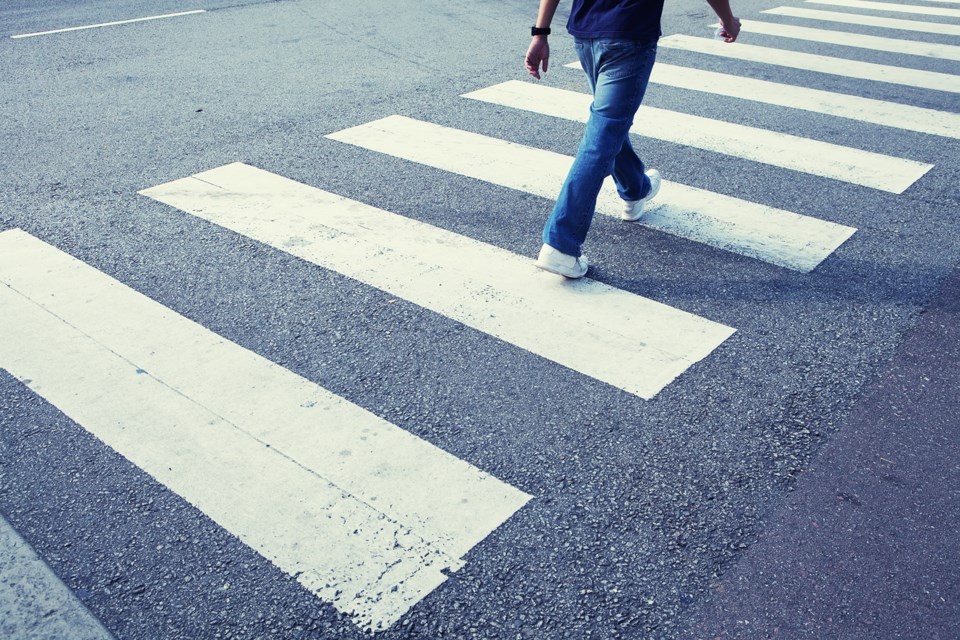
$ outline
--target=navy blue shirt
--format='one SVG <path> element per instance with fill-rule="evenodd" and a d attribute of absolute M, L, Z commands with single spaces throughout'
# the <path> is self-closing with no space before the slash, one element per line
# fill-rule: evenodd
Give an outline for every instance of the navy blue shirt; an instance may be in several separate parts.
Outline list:
<path fill-rule="evenodd" d="M 655 40 L 661 35 L 660 24 L 664 0 L 573 0 L 572 6 L 567 24 L 567 30 L 571 35 L 581 38 L 617 38 L 637 40 Z"/>

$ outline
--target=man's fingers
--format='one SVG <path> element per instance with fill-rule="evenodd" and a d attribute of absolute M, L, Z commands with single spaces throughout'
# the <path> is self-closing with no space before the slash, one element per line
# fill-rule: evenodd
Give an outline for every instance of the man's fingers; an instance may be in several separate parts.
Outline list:
<path fill-rule="evenodd" d="M 720 36 L 723 38 L 725 42 L 730 43 L 734 42 L 737 38 L 741 29 L 741 23 L 738 18 L 734 17 L 732 23 L 728 25 L 721 22 Z"/>
<path fill-rule="evenodd" d="M 540 80 L 540 73 L 539 75 L 538 65 L 533 62 L 528 56 L 525 60 L 525 67 L 529 74 L 535 78 Z"/>
<path fill-rule="evenodd" d="M 525 67 L 530 75 L 537 79 L 541 79 L 540 72 L 540 66 L 542 65 L 543 72 L 546 72 L 548 67 L 548 58 L 533 58 L 528 55 L 525 59 Z"/>
<path fill-rule="evenodd" d="M 544 72 L 546 72 L 548 67 L 549 48 L 544 38 L 534 38 L 531 43 L 527 51 L 525 58 L 525 67 L 530 75 L 537 79 L 541 79 L 540 70 L 541 65 Z"/>

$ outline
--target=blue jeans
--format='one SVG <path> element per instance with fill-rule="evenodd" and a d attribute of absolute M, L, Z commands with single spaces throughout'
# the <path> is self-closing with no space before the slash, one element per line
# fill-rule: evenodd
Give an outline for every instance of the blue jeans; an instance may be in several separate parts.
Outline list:
<path fill-rule="evenodd" d="M 639 200 L 649 192 L 650 182 L 644 174 L 644 165 L 630 143 L 629 130 L 644 95 L 656 55 L 656 40 L 642 41 L 603 38 L 599 39 L 575 39 L 576 50 L 593 92 L 593 101 L 585 131 L 577 155 L 543 231 L 543 242 L 568 255 L 579 256 L 594 214 L 598 195 L 605 178 L 612 174 L 621 197 L 626 200 Z"/>

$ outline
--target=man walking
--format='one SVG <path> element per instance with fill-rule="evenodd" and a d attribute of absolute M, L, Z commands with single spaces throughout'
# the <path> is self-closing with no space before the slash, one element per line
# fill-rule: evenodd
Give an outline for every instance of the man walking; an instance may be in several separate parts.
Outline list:
<path fill-rule="evenodd" d="M 578 152 L 543 231 L 543 244 L 536 263 L 540 268 L 571 278 L 581 278 L 588 271 L 588 261 L 581 249 L 593 217 L 599 191 L 605 178 L 612 174 L 620 196 L 624 201 L 623 220 L 634 221 L 641 218 L 646 204 L 658 193 L 661 179 L 657 170 L 647 170 L 630 143 L 629 130 L 643 97 L 655 59 L 664 0 L 573 0 L 566 30 L 575 38 L 575 48 L 594 95 L 590 114 Z M 533 77 L 540 79 L 540 70 L 547 71 L 549 56 L 548 34 L 559 0 L 541 0 L 524 66 Z M 727 42 L 734 42 L 740 30 L 740 21 L 733 15 L 728 0 L 707 0 L 721 22 L 719 35 Z"/>

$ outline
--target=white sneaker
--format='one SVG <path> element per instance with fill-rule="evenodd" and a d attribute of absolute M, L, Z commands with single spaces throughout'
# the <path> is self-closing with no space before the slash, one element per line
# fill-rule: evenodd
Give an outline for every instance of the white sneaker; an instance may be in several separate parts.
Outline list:
<path fill-rule="evenodd" d="M 643 216 L 645 204 L 654 198 L 660 189 L 661 183 L 661 176 L 657 170 L 651 169 L 644 174 L 649 178 L 651 188 L 647 195 L 639 200 L 624 200 L 625 205 L 621 218 L 626 221 L 637 221 Z"/>
<path fill-rule="evenodd" d="M 570 255 L 565 254 L 554 248 L 544 243 L 540 251 L 536 262 L 536 266 L 542 269 L 568 278 L 575 279 L 583 277 L 586 273 L 588 269 L 588 260 L 586 256 L 575 257 Z"/>

